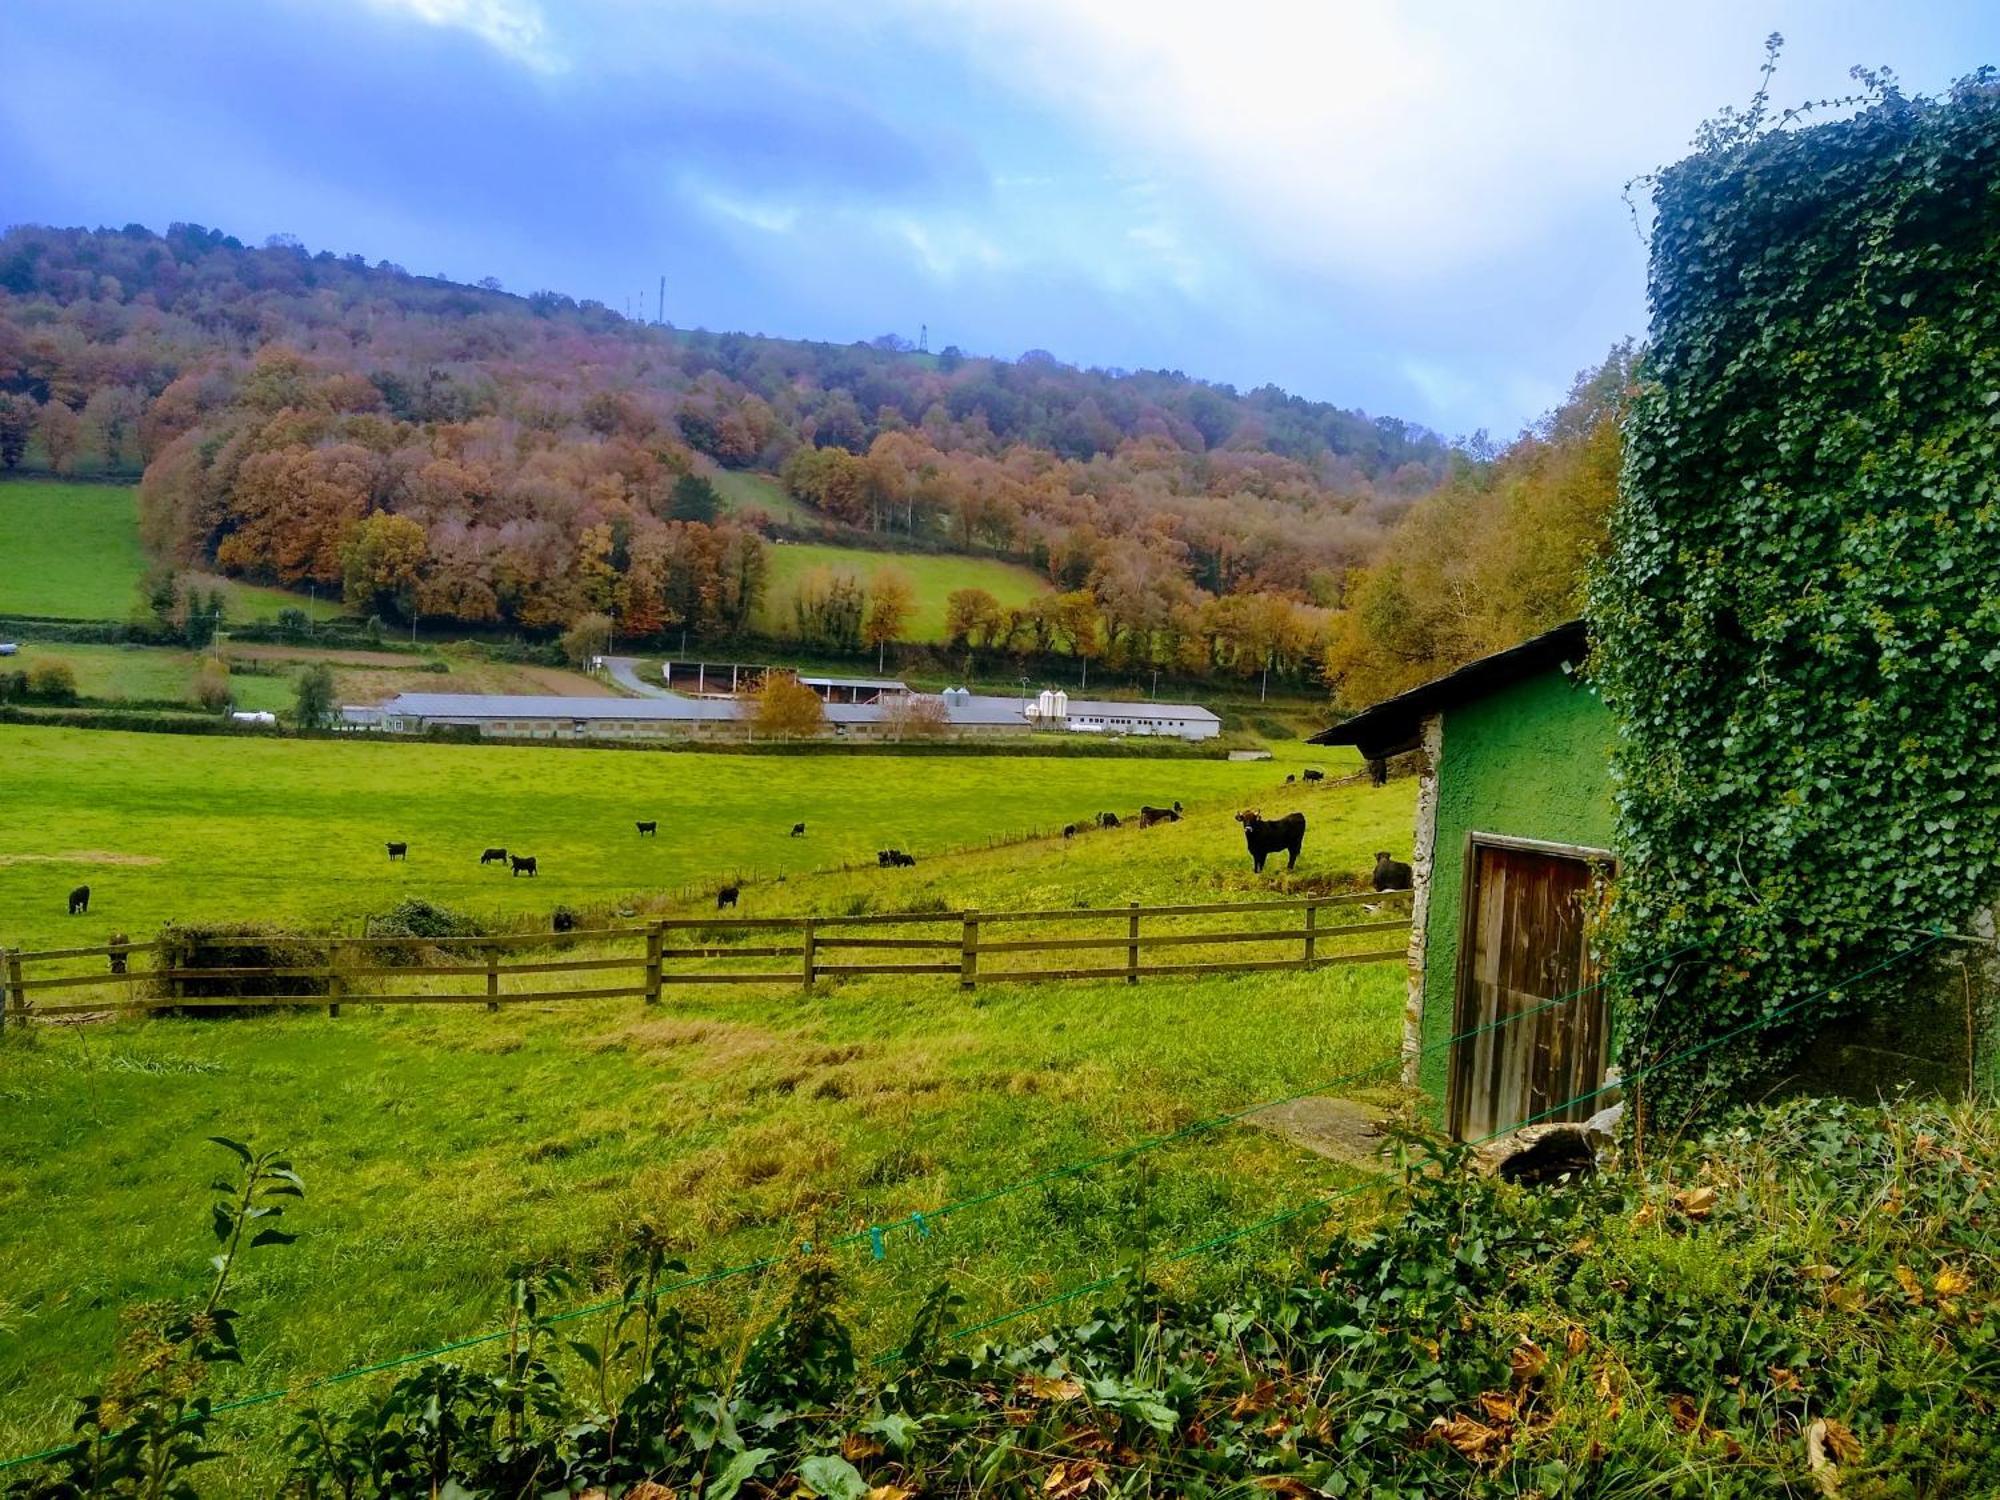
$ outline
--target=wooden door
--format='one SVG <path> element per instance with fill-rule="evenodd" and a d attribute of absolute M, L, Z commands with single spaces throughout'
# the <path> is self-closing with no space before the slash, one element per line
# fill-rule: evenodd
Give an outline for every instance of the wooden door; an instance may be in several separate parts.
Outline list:
<path fill-rule="evenodd" d="M 1475 841 L 1470 850 L 1466 924 L 1461 943 L 1454 1036 L 1466 1037 L 1452 1048 L 1449 1117 L 1452 1137 L 1474 1142 L 1522 1124 L 1584 1119 L 1598 1108 L 1594 1098 L 1571 1104 L 1603 1084 L 1608 1034 L 1604 999 L 1586 943 L 1586 916 L 1593 883 L 1593 861 L 1584 856 Z"/>

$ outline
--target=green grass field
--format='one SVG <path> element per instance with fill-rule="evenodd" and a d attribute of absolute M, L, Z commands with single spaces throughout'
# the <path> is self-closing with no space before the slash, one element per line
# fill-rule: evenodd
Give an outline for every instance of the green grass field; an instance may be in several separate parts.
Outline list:
<path fill-rule="evenodd" d="M 791 497 L 780 482 L 770 475 L 743 471 L 717 470 L 708 475 L 727 511 L 732 513 L 751 508 L 762 510 L 778 523 L 803 529 L 815 528 L 823 524 L 823 518 L 811 508 Z"/>
<path fill-rule="evenodd" d="M 13 1269 L 0 1292 L 0 1445 L 17 1452 L 61 1437 L 74 1393 L 105 1367 L 121 1305 L 191 1293 L 203 1275 L 209 1133 L 289 1148 L 310 1192 L 286 1223 L 305 1238 L 253 1265 L 240 1294 L 248 1367 L 222 1374 L 219 1394 L 260 1389 L 423 1348 L 493 1326 L 506 1265 L 531 1258 L 565 1262 L 597 1285 L 632 1224 L 658 1223 L 700 1271 L 901 1217 L 1393 1057 L 1404 981 L 1396 963 L 1315 972 L 958 990 L 947 980 L 882 977 L 796 989 L 676 990 L 662 1006 L 596 1001 L 468 1013 L 455 1008 L 36 1028 L 0 1036 L 0 1254 Z M 1376 848 L 1407 844 L 1412 785 L 1281 788 L 1289 763 L 793 758 L 325 743 L 196 741 L 4 728 L 0 748 L 35 826 L 0 823 L 0 911 L 35 914 L 6 940 L 93 940 L 173 914 L 329 918 L 387 904 L 406 889 L 488 912 L 606 899 L 761 862 L 791 875 L 745 888 L 744 911 L 760 915 L 968 904 L 992 909 L 1259 896 L 1296 882 L 1251 875 L 1231 809 L 1304 807 L 1313 823 L 1298 879 L 1358 876 Z M 1257 1128 L 1235 1126 L 939 1220 L 929 1237 L 893 1236 L 885 1259 L 845 1252 L 846 1301 L 872 1353 L 898 1337 L 918 1297 L 945 1277 L 969 1297 L 968 1321 L 1033 1301 L 1129 1261 L 1141 1240 L 1178 1245 L 1351 1181 L 1350 1171 Z M 945 854 L 942 844 L 1179 795 L 1191 810 L 1182 823 Z M 536 886 L 474 865 L 490 819 L 532 830 L 549 872 Z M 771 1310 L 788 1283 L 738 1278 L 690 1298 L 722 1325 Z M 1224 1279 L 1290 1252 L 1282 1232 L 1176 1269 L 1174 1279 Z M 917 870 L 812 874 L 807 868 L 893 839 L 921 853 Z M 269 1446 L 214 1477 L 215 1493 L 269 1493 Z M 102 894 L 89 920 L 62 917 L 59 897 L 80 871 Z M 160 864 L 4 862 L 66 849 Z M 386 864 L 377 819 L 413 841 L 409 867 Z M 631 835 L 635 799 L 663 819 L 656 843 Z M 257 1433 L 283 1430 L 283 1407 L 232 1418 Z M 806 841 L 783 837 L 795 815 L 815 829 Z"/>
<path fill-rule="evenodd" d="M 84 620 L 126 620 L 140 605 L 138 589 L 148 563 L 138 535 L 137 490 L 131 485 L 17 479 L 0 481 L 0 613 Z M 321 619 L 340 614 L 340 603 L 204 575 L 195 580 L 200 588 L 221 590 L 229 619 L 270 619 L 285 607 L 298 607 Z"/>
<path fill-rule="evenodd" d="M 185 702 L 191 704 L 199 654 L 182 649 L 125 645 L 28 643 L 6 664 L 12 669 L 31 671 L 37 663 L 53 661 L 67 662 L 75 675 L 79 694 L 87 698 Z M 232 672 L 231 684 L 237 709 L 279 711 L 290 706 L 294 692 L 291 676 L 259 674 Z"/>
<path fill-rule="evenodd" d="M 948 555 L 882 553 L 829 545 L 788 543 L 771 548 L 771 579 L 756 622 L 759 630 L 772 635 L 787 635 L 792 627 L 792 596 L 797 580 L 816 569 L 826 568 L 858 578 L 864 586 L 879 569 L 892 568 L 907 574 L 914 586 L 917 606 L 905 638 L 918 643 L 944 640 L 947 599 L 952 591 L 972 587 L 986 588 L 1004 606 L 1017 606 L 1049 588 L 1045 580 L 1026 567 L 997 560 Z"/>
<path fill-rule="evenodd" d="M 1223 812 L 1262 798 L 1269 813 L 1286 763 L 947 755 L 794 757 L 355 742 L 262 742 L 0 726 L 9 804 L 33 815 L 0 820 L 0 945 L 101 941 L 108 931 L 147 932 L 174 918 L 357 919 L 412 894 L 480 913 L 545 912 L 558 903 L 604 911 L 648 895 L 740 876 L 753 882 L 746 909 L 763 909 L 777 877 L 866 860 L 891 843 L 925 857 L 987 840 L 1178 799 Z M 479 851 L 494 844 L 539 857 L 541 875 L 519 880 L 477 865 Z M 62 897 L 79 880 L 96 893 L 87 925 L 67 918 Z M 388 863 L 381 846 L 390 839 L 411 844 L 408 862 Z M 638 840 L 631 825 L 641 817 L 660 821 L 657 839 Z M 1158 848 L 1186 837 L 1187 824 L 1163 832 Z M 808 823 L 807 838 L 787 837 L 795 820 Z"/>

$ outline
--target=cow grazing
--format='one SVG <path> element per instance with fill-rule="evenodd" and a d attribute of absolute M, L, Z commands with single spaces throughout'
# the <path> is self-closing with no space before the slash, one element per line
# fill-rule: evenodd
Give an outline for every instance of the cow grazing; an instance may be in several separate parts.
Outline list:
<path fill-rule="evenodd" d="M 730 885 L 719 888 L 716 898 L 716 909 L 721 910 L 736 907 L 740 894 L 740 887 L 736 885 Z"/>
<path fill-rule="evenodd" d="M 803 821 L 793 825 L 789 836 L 796 838 L 805 836 L 806 832 L 806 825 Z"/>
<path fill-rule="evenodd" d="M 891 864 L 894 851 L 885 849 L 878 851 L 877 858 L 879 867 L 887 867 Z"/>
<path fill-rule="evenodd" d="M 903 851 L 893 849 L 886 852 L 885 864 L 890 867 L 902 868 L 915 867 L 916 861 L 913 856 Z"/>
<path fill-rule="evenodd" d="M 1177 808 L 1159 808 L 1148 806 L 1142 806 L 1139 813 L 1139 825 L 1141 829 L 1148 828 L 1162 822 L 1178 822 L 1182 815 Z"/>
<path fill-rule="evenodd" d="M 510 876 L 515 878 L 524 873 L 532 877 L 538 876 L 537 859 L 532 857 L 509 856 L 509 862 L 511 867 Z"/>
<path fill-rule="evenodd" d="M 1115 828 L 1121 826 L 1121 820 L 1114 812 L 1100 812 L 1097 822 L 1101 828 Z"/>
<path fill-rule="evenodd" d="M 493 863 L 505 864 L 508 859 L 508 851 L 503 848 L 488 848 L 481 854 L 479 862 L 482 867 Z"/>
<path fill-rule="evenodd" d="M 88 884 L 73 889 L 68 898 L 68 914 L 72 916 L 87 914 L 91 892 Z"/>
<path fill-rule="evenodd" d="M 1303 779 L 1309 783 L 1324 781 L 1324 774 L 1322 770 L 1309 768 L 1303 772 Z"/>
<path fill-rule="evenodd" d="M 658 824 L 656 820 L 635 821 L 638 835 L 642 837 L 656 836 Z"/>
<path fill-rule="evenodd" d="M 386 842 L 387 856 L 389 860 L 406 859 L 408 847 L 407 842 Z"/>
<path fill-rule="evenodd" d="M 1306 830 L 1306 820 L 1302 813 L 1294 812 L 1273 820 L 1263 819 L 1257 811 L 1250 810 L 1237 813 L 1237 820 L 1244 826 L 1247 846 L 1253 858 L 1255 871 L 1262 874 L 1267 856 L 1282 850 L 1288 853 L 1288 870 L 1295 868 Z"/>
<path fill-rule="evenodd" d="M 1078 829 L 1076 824 L 1066 824 L 1062 830 L 1062 836 L 1066 839 L 1071 839 L 1077 834 Z"/>
<path fill-rule="evenodd" d="M 1373 887 L 1377 892 L 1408 890 L 1412 888 L 1412 866 L 1408 863 L 1395 860 L 1387 851 L 1376 853 L 1376 863 L 1373 875 Z"/>

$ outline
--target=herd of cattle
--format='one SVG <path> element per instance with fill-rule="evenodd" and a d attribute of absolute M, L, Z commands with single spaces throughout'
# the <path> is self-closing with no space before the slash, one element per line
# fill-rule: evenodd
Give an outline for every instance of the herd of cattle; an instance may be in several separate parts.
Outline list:
<path fill-rule="evenodd" d="M 1295 869 L 1303 844 L 1307 825 L 1304 813 L 1294 812 L 1266 820 L 1256 809 L 1236 813 L 1236 820 L 1242 825 L 1255 872 L 1262 874 L 1267 858 L 1282 851 L 1287 857 L 1287 870 Z M 1408 863 L 1394 859 L 1388 852 L 1378 852 L 1372 878 L 1375 891 L 1410 890 L 1413 871 Z M 508 866 L 511 876 L 538 877 L 537 857 L 517 855 L 502 847 L 488 847 L 479 855 L 480 866 L 498 863 Z M 1177 799 L 1168 808 L 1142 804 L 1136 819 L 1139 829 L 1182 820 L 1184 806 Z M 883 868 L 914 868 L 915 857 L 897 848 L 878 850 L 876 863 Z M 91 893 L 88 884 L 74 889 L 68 897 L 69 915 L 87 915 Z M 740 883 L 721 886 L 716 897 L 717 910 L 735 908 L 741 895 Z M 1094 826 L 1100 829 L 1121 829 L 1125 821 L 1112 811 L 1097 813 Z M 386 841 L 385 846 L 389 861 L 408 861 L 408 841 Z M 658 820 L 635 820 L 638 837 L 657 837 Z M 1061 830 L 1064 840 L 1074 839 L 1086 825 L 1071 822 Z M 1305 783 L 1323 782 L 1324 772 L 1309 768 L 1301 774 Z M 790 838 L 806 837 L 807 823 L 797 822 L 790 827 Z M 1287 775 L 1286 785 L 1295 784 L 1301 776 Z"/>

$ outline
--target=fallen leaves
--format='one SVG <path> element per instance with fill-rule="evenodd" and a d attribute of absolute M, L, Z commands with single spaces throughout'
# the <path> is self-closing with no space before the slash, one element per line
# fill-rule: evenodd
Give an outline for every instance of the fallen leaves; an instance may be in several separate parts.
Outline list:
<path fill-rule="evenodd" d="M 1510 1353 L 1509 1362 L 1515 1383 L 1524 1386 L 1536 1379 L 1547 1369 L 1548 1357 L 1545 1351 L 1531 1340 L 1524 1340 Z"/>
<path fill-rule="evenodd" d="M 1829 1497 L 1838 1496 L 1842 1480 L 1840 1469 L 1860 1463 L 1864 1455 L 1862 1446 L 1850 1429 L 1835 1418 L 1814 1420 L 1806 1429 L 1805 1438 L 1808 1470 L 1823 1494 Z"/>
<path fill-rule="evenodd" d="M 1718 1196 L 1714 1187 L 1702 1186 L 1685 1190 L 1674 1195 L 1673 1206 L 1685 1217 L 1698 1221 L 1707 1219 L 1714 1209 Z"/>
<path fill-rule="evenodd" d="M 1084 1393 L 1081 1383 L 1070 1377 L 1052 1377 L 1032 1375 L 1021 1377 L 1018 1388 L 1033 1399 L 1048 1402 L 1064 1402 L 1079 1399 Z"/>
<path fill-rule="evenodd" d="M 1058 1462 L 1044 1479 L 1042 1490 L 1052 1500 L 1076 1500 L 1087 1493 L 1100 1471 L 1100 1466 L 1094 1460 L 1080 1459 Z"/>
<path fill-rule="evenodd" d="M 1462 1455 L 1476 1464 L 1484 1465 L 1498 1459 L 1505 1450 L 1507 1435 L 1505 1430 L 1469 1417 L 1439 1418 L 1433 1420 L 1430 1431 L 1433 1436 L 1441 1438 Z"/>

